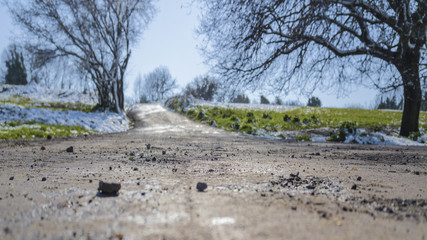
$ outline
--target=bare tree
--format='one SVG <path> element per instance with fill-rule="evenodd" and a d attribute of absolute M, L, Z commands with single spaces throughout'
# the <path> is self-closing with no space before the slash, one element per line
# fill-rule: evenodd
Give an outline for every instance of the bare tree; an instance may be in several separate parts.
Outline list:
<path fill-rule="evenodd" d="M 420 65 L 426 65 L 426 46 L 427 0 L 314 0 L 306 1 L 290 0 L 242 1 L 220 0 L 199 0 L 203 3 L 204 13 L 199 31 L 205 39 L 205 53 L 210 62 L 230 85 L 240 89 L 242 85 L 258 88 L 261 84 L 272 86 L 280 91 L 288 91 L 295 87 L 303 90 L 310 94 L 317 87 L 347 89 L 351 84 L 360 83 L 367 79 L 371 79 L 375 86 L 384 91 L 403 87 L 404 97 L 404 106 L 400 134 L 406 136 L 418 129 L 419 114 L 421 99 Z"/>
<path fill-rule="evenodd" d="M 166 99 L 172 95 L 173 91 L 177 88 L 176 79 L 173 79 L 168 68 L 164 66 L 160 66 L 155 69 L 150 73 L 144 76 L 144 86 L 143 84 L 144 91 L 144 95 L 148 97 L 148 101 L 153 102 Z"/>
<path fill-rule="evenodd" d="M 57 0 L 53 1 L 47 0 L 34 1 L 14 0 L 8 0 L 8 6 L 15 20 L 29 33 L 34 36 L 46 46 L 47 50 L 54 51 L 56 55 L 62 55 L 73 57 L 78 63 L 90 76 L 97 89 L 99 106 L 101 110 L 110 109 L 118 112 L 123 111 L 124 105 L 123 82 L 125 73 L 131 53 L 131 44 L 135 43 L 138 36 L 151 19 L 154 12 L 151 0 Z"/>

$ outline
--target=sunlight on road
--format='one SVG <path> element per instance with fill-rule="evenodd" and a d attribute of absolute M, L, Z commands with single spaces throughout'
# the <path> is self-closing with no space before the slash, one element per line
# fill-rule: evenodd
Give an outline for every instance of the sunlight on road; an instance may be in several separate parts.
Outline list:
<path fill-rule="evenodd" d="M 156 104 L 138 104 L 132 111 L 132 113 L 135 118 L 136 123 L 134 128 L 138 131 L 143 131 L 146 133 L 153 133 L 157 134 L 164 133 L 176 133 L 195 132 L 199 132 L 203 134 L 219 134 L 218 130 L 212 127 L 193 122 L 185 117 L 167 110 L 160 105 Z"/>

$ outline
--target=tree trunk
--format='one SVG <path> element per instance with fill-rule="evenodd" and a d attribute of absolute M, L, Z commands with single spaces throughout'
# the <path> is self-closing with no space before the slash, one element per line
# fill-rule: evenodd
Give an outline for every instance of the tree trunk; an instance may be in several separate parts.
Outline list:
<path fill-rule="evenodd" d="M 404 67 L 399 70 L 401 74 L 404 85 L 404 105 L 401 125 L 400 134 L 402 136 L 409 136 L 413 132 L 419 132 L 419 116 L 422 96 L 420 83 L 418 61 L 407 61 Z"/>

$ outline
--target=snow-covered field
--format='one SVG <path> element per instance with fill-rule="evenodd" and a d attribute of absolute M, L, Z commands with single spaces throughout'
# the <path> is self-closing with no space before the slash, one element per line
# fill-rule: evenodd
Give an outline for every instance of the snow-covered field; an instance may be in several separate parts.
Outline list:
<path fill-rule="evenodd" d="M 40 123 L 73 126 L 81 126 L 89 130 L 94 130 L 103 133 L 121 132 L 129 129 L 129 121 L 123 112 L 120 114 L 108 112 L 95 112 L 87 113 L 79 111 L 74 111 L 70 110 L 66 111 L 31 107 L 26 107 L 11 103 L 6 102 L 7 100 L 16 96 L 28 98 L 37 103 L 69 103 L 95 105 L 95 100 L 87 94 L 70 90 L 46 89 L 31 83 L 24 86 L 4 85 L 0 85 L 0 125 L 0 130 L 10 128 L 2 126 L 5 122 L 18 121 L 24 122 L 35 121 Z M 2 104 L 1 101 L 6 101 Z M 17 127 L 22 127 L 22 125 Z"/>

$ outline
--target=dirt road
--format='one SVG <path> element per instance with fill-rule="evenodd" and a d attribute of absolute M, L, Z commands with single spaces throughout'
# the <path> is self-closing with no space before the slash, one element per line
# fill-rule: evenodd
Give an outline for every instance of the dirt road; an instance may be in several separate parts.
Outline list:
<path fill-rule="evenodd" d="M 322 143 L 297 143 L 244 136 L 197 124 L 155 105 L 140 105 L 130 114 L 136 120 L 135 128 L 125 133 L 62 139 L 26 141 L 0 141 L 0 239 L 427 239 L 427 150 L 419 147 L 388 147 Z M 97 193 L 99 181 L 122 183 L 119 196 L 107 196 Z M 195 188 L 199 181 L 209 185 L 203 193 Z"/>

